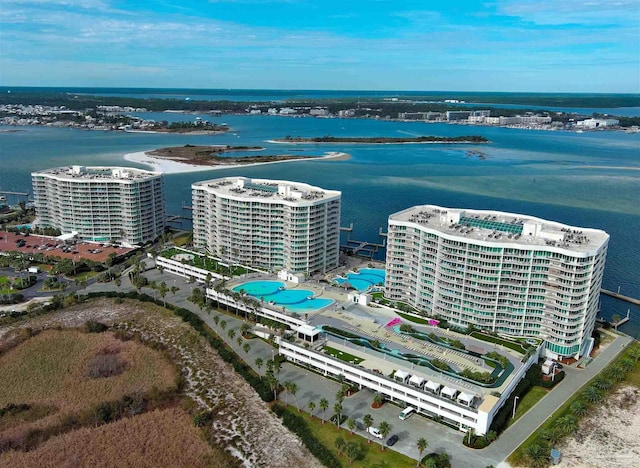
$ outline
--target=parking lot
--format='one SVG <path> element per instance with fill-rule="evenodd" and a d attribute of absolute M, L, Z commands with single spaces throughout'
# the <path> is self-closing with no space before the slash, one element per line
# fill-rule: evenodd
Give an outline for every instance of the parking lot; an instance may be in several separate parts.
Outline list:
<path fill-rule="evenodd" d="M 11 251 L 15 251 L 23 253 L 40 253 L 46 256 L 65 258 L 75 260 L 86 259 L 101 263 L 105 262 L 110 254 L 115 252 L 117 256 L 124 255 L 134 249 L 117 246 L 106 246 L 100 243 L 92 243 L 83 241 L 73 242 L 68 241 L 64 242 L 54 237 L 34 235 L 25 236 L 8 232 L 0 232 L 0 251 L 6 252 Z M 16 242 L 20 240 L 24 241 L 24 245 L 20 247 Z"/>

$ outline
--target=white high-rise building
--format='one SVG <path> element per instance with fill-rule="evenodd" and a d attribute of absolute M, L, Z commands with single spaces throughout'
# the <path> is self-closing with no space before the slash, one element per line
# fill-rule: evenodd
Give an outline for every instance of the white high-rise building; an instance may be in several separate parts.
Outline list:
<path fill-rule="evenodd" d="M 80 239 L 95 241 L 116 241 L 131 245 L 152 241 L 164 232 L 166 222 L 163 193 L 163 180 L 161 174 L 127 167 L 95 167 L 71 166 L 50 169 L 32 173 L 33 192 L 38 226 L 58 228 L 63 234 L 76 233 Z"/>
<path fill-rule="evenodd" d="M 231 263 L 250 265 L 272 271 L 286 270 L 292 273 L 324 272 L 338 266 L 339 254 L 341 192 L 323 189 L 302 183 L 274 180 L 252 179 L 241 177 L 229 177 L 192 184 L 194 246 Z"/>
<path fill-rule="evenodd" d="M 545 355 L 555 358 L 580 356 L 589 351 L 592 344 L 591 336 L 595 323 L 609 237 L 603 230 L 580 228 L 529 216 L 491 211 L 454 209 L 424 204 L 391 215 L 389 219 L 385 295 L 391 299 L 408 303 L 430 316 L 438 316 L 459 327 L 473 326 L 505 335 L 545 338 Z"/>

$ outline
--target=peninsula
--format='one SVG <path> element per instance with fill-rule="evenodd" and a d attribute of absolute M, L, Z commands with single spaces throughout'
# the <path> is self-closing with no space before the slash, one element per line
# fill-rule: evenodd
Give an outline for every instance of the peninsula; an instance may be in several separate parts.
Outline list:
<path fill-rule="evenodd" d="M 482 136 L 474 135 L 468 136 L 447 137 L 433 136 L 403 137 L 334 137 L 330 136 L 316 137 L 295 137 L 287 136 L 283 139 L 271 140 L 277 143 L 346 143 L 369 144 L 399 144 L 422 143 L 455 144 L 468 144 L 489 143 L 489 140 Z"/>
<path fill-rule="evenodd" d="M 167 147 L 144 152 L 131 153 L 124 156 L 125 160 L 151 166 L 156 172 L 171 173 L 193 172 L 220 169 L 227 169 L 240 167 L 297 161 L 331 159 L 338 160 L 350 159 L 350 155 L 339 152 L 328 152 L 323 155 L 313 155 L 307 156 L 286 154 L 274 155 L 246 156 L 224 156 L 223 153 L 246 151 L 263 151 L 264 147 L 248 146 L 226 146 L 222 145 L 210 146 L 185 145 L 177 147 Z"/>

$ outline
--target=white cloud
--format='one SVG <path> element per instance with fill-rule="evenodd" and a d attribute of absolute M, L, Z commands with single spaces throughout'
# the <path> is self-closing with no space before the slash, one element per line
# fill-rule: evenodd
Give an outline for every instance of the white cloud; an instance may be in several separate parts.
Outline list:
<path fill-rule="evenodd" d="M 514 16 L 538 25 L 618 25 L 638 25 L 638 18 L 640 14 L 640 3 L 636 0 L 515 0 L 517 1 L 499 2 L 495 4 L 499 13 L 509 16 Z"/>

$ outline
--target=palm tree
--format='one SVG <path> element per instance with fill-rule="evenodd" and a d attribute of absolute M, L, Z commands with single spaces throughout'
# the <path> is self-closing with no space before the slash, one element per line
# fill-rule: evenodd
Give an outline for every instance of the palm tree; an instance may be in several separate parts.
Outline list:
<path fill-rule="evenodd" d="M 334 444 L 339 454 L 343 453 L 346 447 L 346 444 L 344 439 L 340 436 L 338 436 L 335 440 Z"/>
<path fill-rule="evenodd" d="M 360 446 L 354 442 L 351 442 L 346 445 L 346 455 L 349 462 L 350 465 L 362 455 Z"/>
<path fill-rule="evenodd" d="M 575 433 L 578 429 L 578 423 L 576 417 L 569 415 L 568 416 L 564 416 L 560 418 L 556 421 L 556 426 L 564 436 L 567 436 Z"/>
<path fill-rule="evenodd" d="M 386 421 L 382 421 L 379 425 L 379 430 L 381 434 L 383 437 L 380 442 L 382 449 L 383 451 L 384 449 L 384 441 L 392 430 L 392 426 L 388 423 Z"/>
<path fill-rule="evenodd" d="M 312 400 L 308 402 L 307 406 L 309 409 L 310 414 L 313 418 L 314 414 L 314 411 L 316 407 L 316 403 Z"/>
<path fill-rule="evenodd" d="M 593 382 L 593 386 L 597 388 L 599 390 L 604 391 L 608 390 L 613 386 L 613 382 L 609 379 L 603 376 L 602 376 L 598 378 Z"/>
<path fill-rule="evenodd" d="M 266 374 L 267 378 L 267 381 L 271 389 L 274 393 L 274 400 L 277 401 L 277 396 L 278 382 L 272 370 L 268 370 Z"/>
<path fill-rule="evenodd" d="M 630 347 L 628 351 L 628 355 L 637 363 L 640 359 L 640 345 L 633 345 L 635 346 Z"/>
<path fill-rule="evenodd" d="M 260 370 L 264 363 L 263 359 L 259 357 L 255 359 L 255 364 L 258 370 L 258 373 L 260 373 Z"/>
<path fill-rule="evenodd" d="M 542 468 L 547 466 L 548 460 L 548 449 L 543 445 L 538 443 L 534 443 L 526 448 L 525 455 L 529 462 L 532 467 L 537 468 Z"/>
<path fill-rule="evenodd" d="M 418 461 L 416 466 L 420 466 L 420 465 L 422 458 L 422 454 L 426 449 L 428 447 L 428 443 L 426 439 L 422 436 L 417 442 L 417 447 L 419 451 L 419 456 Z"/>
<path fill-rule="evenodd" d="M 348 418 L 347 423 L 347 425 L 352 435 L 354 432 L 354 431 L 356 424 L 355 420 L 352 418 Z"/>
<path fill-rule="evenodd" d="M 329 405 L 329 401 L 324 398 L 322 398 L 319 403 L 319 408 L 321 409 L 322 413 L 322 422 L 324 425 L 325 421 L 325 412 Z"/>
<path fill-rule="evenodd" d="M 336 413 L 337 417 L 336 423 L 338 428 L 340 427 L 341 420 L 341 416 L 343 409 L 343 408 L 340 402 L 336 402 L 334 406 L 334 412 Z"/>
<path fill-rule="evenodd" d="M 370 434 L 369 429 L 373 424 L 374 420 L 370 414 L 366 414 L 363 418 L 363 423 L 364 423 L 367 434 L 368 443 L 370 443 Z"/>
<path fill-rule="evenodd" d="M 379 393 L 377 393 L 374 395 L 373 402 L 376 408 L 382 405 L 385 399 L 383 395 Z"/>
<path fill-rule="evenodd" d="M 562 431 L 561 431 L 559 427 L 553 427 L 542 431 L 541 430 L 540 437 L 548 442 L 551 447 L 555 446 L 562 439 L 564 435 Z"/>
<path fill-rule="evenodd" d="M 298 390 L 298 386 L 295 382 L 291 382 L 289 386 L 288 391 L 294 398 L 294 400 L 296 404 L 297 411 L 300 412 L 300 409 L 298 405 L 298 401 L 296 397 L 296 394 Z"/>
<path fill-rule="evenodd" d="M 629 358 L 623 358 L 619 363 L 618 365 L 628 374 L 630 371 L 634 369 L 635 365 L 633 361 Z"/>
<path fill-rule="evenodd" d="M 242 337 L 246 337 L 247 335 L 247 333 L 250 329 L 251 328 L 249 324 L 245 322 L 244 324 L 243 322 L 240 328 Z"/>
<path fill-rule="evenodd" d="M 234 329 L 230 329 L 227 334 L 228 334 L 228 336 L 232 341 L 236 334 L 236 333 Z"/>
<path fill-rule="evenodd" d="M 576 400 L 571 404 L 570 409 L 572 413 L 578 417 L 582 417 L 586 415 L 587 414 L 589 409 L 587 405 L 581 400 Z"/>
<path fill-rule="evenodd" d="M 225 320 L 221 320 L 220 323 L 220 327 L 221 325 L 222 330 L 225 330 L 227 323 Z"/>
<path fill-rule="evenodd" d="M 601 400 L 602 396 L 600 392 L 597 388 L 593 386 L 590 386 L 583 390 L 582 395 L 588 402 L 592 403 L 596 403 Z"/>
<path fill-rule="evenodd" d="M 291 382 L 287 381 L 286 380 L 283 384 L 283 386 L 287 392 L 287 396 L 290 392 L 291 394 L 290 390 Z M 285 396 L 285 405 L 289 406 L 288 405 L 288 398 L 289 397 Z"/>
<path fill-rule="evenodd" d="M 248 343 L 244 343 L 244 345 L 242 347 L 243 351 L 248 354 L 251 348 L 250 344 Z"/>
<path fill-rule="evenodd" d="M 608 377 L 617 382 L 619 382 L 625 379 L 626 377 L 627 372 L 618 364 L 616 364 L 608 369 L 607 374 Z"/>
<path fill-rule="evenodd" d="M 238 336 L 236 340 L 238 346 L 241 346 L 242 344 L 242 336 Z"/>
<path fill-rule="evenodd" d="M 218 315 L 214 315 L 213 320 L 216 326 L 217 326 L 220 320 L 220 319 Z"/>

